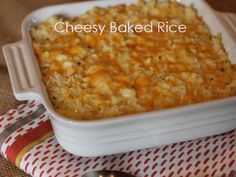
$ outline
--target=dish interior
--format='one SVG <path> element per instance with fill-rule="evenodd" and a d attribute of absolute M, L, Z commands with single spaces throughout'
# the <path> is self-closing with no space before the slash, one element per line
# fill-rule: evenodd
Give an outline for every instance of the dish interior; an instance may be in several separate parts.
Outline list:
<path fill-rule="evenodd" d="M 185 6 L 175 2 L 140 1 L 130 5 L 115 5 L 107 7 L 96 7 L 79 16 L 55 15 L 31 27 L 32 45 L 42 73 L 42 78 L 51 101 L 56 111 L 66 117 L 78 120 L 97 120 L 131 114 L 160 110 L 212 100 L 229 97 L 236 95 L 236 67 L 229 59 L 220 35 L 212 35 L 210 29 L 192 6 Z M 75 26 L 80 25 L 81 29 L 86 25 L 92 26 L 97 25 L 97 33 L 94 28 L 88 33 L 82 30 L 78 32 L 70 30 L 66 32 L 58 32 L 55 28 L 57 22 L 59 31 L 66 31 L 66 24 Z M 115 22 L 116 26 L 132 24 L 131 32 L 111 32 L 111 22 Z M 187 27 L 186 32 L 171 32 L 168 26 L 173 25 L 179 26 L 183 24 Z M 159 22 L 163 22 L 165 26 L 162 30 L 158 27 Z M 99 24 L 101 28 L 105 25 L 104 30 L 99 30 Z M 140 25 L 138 29 L 134 26 Z"/>

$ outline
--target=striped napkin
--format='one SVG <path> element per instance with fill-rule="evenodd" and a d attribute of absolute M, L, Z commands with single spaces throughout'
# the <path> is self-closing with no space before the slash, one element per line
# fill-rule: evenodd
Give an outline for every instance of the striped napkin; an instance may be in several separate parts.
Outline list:
<path fill-rule="evenodd" d="M 104 169 L 111 170 L 118 170 L 130 173 L 139 177 L 188 177 L 192 176 L 197 177 L 234 177 L 236 174 L 236 130 L 216 136 L 209 137 L 192 141 L 182 142 L 155 148 L 135 151 L 122 154 L 92 158 L 82 157 L 78 157 L 71 154 L 62 149 L 55 139 L 50 122 L 50 116 L 40 102 L 33 101 L 29 101 L 25 104 L 21 104 L 17 109 L 12 109 L 0 117 L 0 142 L 1 154 L 7 159 L 30 175 L 37 177 L 80 177 L 85 173 L 91 171 Z"/>

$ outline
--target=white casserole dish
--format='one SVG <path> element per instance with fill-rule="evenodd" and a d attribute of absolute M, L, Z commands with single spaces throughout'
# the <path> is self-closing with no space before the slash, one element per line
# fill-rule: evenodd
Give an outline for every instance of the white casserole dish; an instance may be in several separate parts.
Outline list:
<path fill-rule="evenodd" d="M 22 24 L 22 40 L 18 42 L 4 46 L 3 49 L 11 80 L 13 90 L 15 97 L 19 100 L 24 100 L 35 99 L 40 100 L 51 115 L 51 120 L 55 135 L 62 147 L 71 153 L 82 156 L 96 156 L 113 154 L 162 145 L 222 133 L 236 128 L 236 97 L 233 97 L 220 100 L 201 103 L 169 109 L 161 111 L 145 113 L 119 117 L 114 119 L 110 119 L 93 121 L 75 121 L 64 117 L 56 112 L 53 107 L 48 98 L 46 90 L 41 79 L 40 71 L 32 49 L 32 42 L 29 32 L 29 28 L 36 23 L 42 22 L 51 15 L 64 14 L 68 16 L 78 16 L 82 13 L 95 6 L 105 6 L 123 3 L 128 4 L 137 2 L 134 0 L 109 0 L 107 1 L 96 1 L 59 5 L 42 8 L 33 12 L 26 17 Z M 236 21 L 233 14 L 226 16 L 221 16 L 213 10 L 202 0 L 178 0 L 185 5 L 193 4 L 199 14 L 209 26 L 213 34 L 221 33 L 223 38 L 223 43 L 233 63 L 236 63 L 236 31 L 233 24 L 234 23 L 236 27 Z"/>

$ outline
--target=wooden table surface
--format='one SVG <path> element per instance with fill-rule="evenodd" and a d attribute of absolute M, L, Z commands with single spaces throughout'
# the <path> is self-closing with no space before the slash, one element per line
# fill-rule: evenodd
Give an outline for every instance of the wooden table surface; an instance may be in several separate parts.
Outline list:
<path fill-rule="evenodd" d="M 73 2 L 77 2 L 80 0 L 42 0 L 38 1 L 32 0 L 0 0 L 0 20 L 1 24 L 0 31 L 0 48 L 2 48 L 2 45 L 7 43 L 14 42 L 20 40 L 21 36 L 20 31 L 20 26 L 23 19 L 26 15 L 35 9 L 45 6 L 55 4 Z M 5 64 L 3 59 L 2 52 L 0 52 L 0 114 L 1 114 L 9 109 L 14 107 L 20 103 L 15 100 L 12 94 L 9 78 Z M 0 177 L 29 177 L 29 176 L 9 163 L 4 158 L 0 156 Z M 219 11 L 232 12 L 236 13 L 236 0 L 206 0 L 213 8 Z"/>

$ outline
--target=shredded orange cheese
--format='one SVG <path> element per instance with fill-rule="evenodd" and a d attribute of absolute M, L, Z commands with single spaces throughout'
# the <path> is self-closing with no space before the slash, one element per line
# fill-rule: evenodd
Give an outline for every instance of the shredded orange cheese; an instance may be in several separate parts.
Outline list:
<path fill-rule="evenodd" d="M 208 28 L 192 6 L 186 7 L 175 2 L 158 2 L 154 0 L 149 2 L 141 1 L 132 5 L 118 5 L 105 8 L 95 7 L 79 17 L 67 18 L 60 16 L 53 16 L 46 21 L 31 28 L 31 32 L 33 40 L 33 48 L 37 57 L 42 72 L 43 80 L 56 111 L 69 118 L 83 120 L 94 120 L 168 108 L 232 96 L 236 96 L 236 67 L 230 62 L 221 42 L 220 36 L 212 36 Z M 167 21 L 171 24 L 180 23 L 186 24 L 188 28 L 186 33 L 159 33 L 155 31 L 151 33 L 111 33 L 106 29 L 102 35 L 98 33 L 77 33 L 73 32 L 62 34 L 57 33 L 53 27 L 58 21 L 67 21 L 71 24 L 109 24 L 111 20 L 124 25 L 128 20 L 134 24 L 144 24 L 153 20 Z"/>

